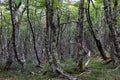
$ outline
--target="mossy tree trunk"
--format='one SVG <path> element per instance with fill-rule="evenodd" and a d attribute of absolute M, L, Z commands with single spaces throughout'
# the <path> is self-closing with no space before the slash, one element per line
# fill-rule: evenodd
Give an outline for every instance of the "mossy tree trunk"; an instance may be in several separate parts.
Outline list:
<path fill-rule="evenodd" d="M 53 21 L 54 13 L 54 9 L 53 4 L 54 6 L 54 0 L 46 0 L 46 21 L 45 36 L 45 48 L 47 56 L 47 58 L 49 62 L 50 67 L 52 68 L 53 72 L 58 73 L 62 75 L 70 80 L 75 80 L 75 78 L 65 73 L 63 69 L 59 66 L 58 67 L 57 61 L 54 54 L 55 54 L 56 50 L 55 52 L 56 48 L 57 39 L 56 34 L 56 27 Z"/>
<path fill-rule="evenodd" d="M 116 28 L 117 24 L 117 17 L 118 13 L 117 15 L 118 11 L 117 9 L 118 5 L 118 0 L 114 0 L 113 2 L 111 0 L 103 0 L 104 7 L 104 11 L 106 20 L 106 22 L 108 25 L 110 31 L 110 35 L 112 36 L 110 36 L 112 41 L 111 44 L 112 48 L 110 49 L 113 49 L 113 53 L 111 53 L 111 56 L 113 60 L 113 62 L 118 63 L 116 62 L 120 62 L 120 58 L 119 60 L 120 56 L 120 52 L 119 45 L 117 37 L 117 32 Z M 113 4 L 113 5 L 112 7 L 112 2 Z"/>
<path fill-rule="evenodd" d="M 59 67 L 57 66 L 57 62 L 54 55 L 55 50 L 55 46 L 56 38 L 55 39 L 56 34 L 56 30 L 54 22 L 53 23 L 54 12 L 53 8 L 54 0 L 50 1 L 51 0 L 46 0 L 46 21 L 45 36 L 45 47 L 48 60 L 50 65 L 54 72 L 55 71 L 56 71 L 55 67 Z"/>
<path fill-rule="evenodd" d="M 100 40 L 97 39 L 95 33 L 93 29 L 93 24 L 91 19 L 90 10 L 90 4 L 91 0 L 88 0 L 88 4 L 86 9 L 85 9 L 88 25 L 89 23 L 89 27 L 88 27 L 90 32 L 93 37 L 97 47 L 101 55 L 104 60 L 107 60 L 107 57 L 101 43 Z"/>
<path fill-rule="evenodd" d="M 15 39 L 19 38 L 19 29 L 23 14 L 25 12 L 26 8 L 25 6 L 24 9 L 19 13 L 21 14 L 17 15 L 18 10 L 20 7 L 22 3 L 21 0 L 18 4 L 16 3 L 12 0 L 9 0 L 8 4 L 9 2 L 9 5 L 11 18 L 12 24 L 12 30 L 13 28 L 12 33 L 12 45 L 16 60 L 21 64 L 22 68 L 25 68 L 24 63 L 25 65 L 25 59 L 21 60 L 18 55 L 17 46 L 17 42 L 16 44 L 17 40 Z M 13 60 L 9 58 L 13 58 L 9 56 L 9 57 L 4 68 L 4 70 L 5 70 L 9 69 L 13 61 L 10 60 Z M 18 21 L 17 19 L 18 16 Z"/>
<path fill-rule="evenodd" d="M 84 0 L 80 0 L 79 2 L 78 15 L 78 21 L 76 29 L 76 37 L 77 51 L 77 60 L 78 58 L 77 63 L 77 70 L 81 72 L 84 71 L 83 66 L 83 60 L 84 56 L 83 58 L 82 47 L 83 37 L 83 33 L 84 19 Z"/>

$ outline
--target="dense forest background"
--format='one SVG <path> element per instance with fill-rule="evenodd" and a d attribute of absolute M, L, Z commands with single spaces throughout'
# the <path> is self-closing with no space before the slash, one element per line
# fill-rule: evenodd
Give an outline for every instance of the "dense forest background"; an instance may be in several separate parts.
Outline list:
<path fill-rule="evenodd" d="M 120 0 L 0 0 L 0 80 L 58 80 L 120 80 L 120 22 Z"/>

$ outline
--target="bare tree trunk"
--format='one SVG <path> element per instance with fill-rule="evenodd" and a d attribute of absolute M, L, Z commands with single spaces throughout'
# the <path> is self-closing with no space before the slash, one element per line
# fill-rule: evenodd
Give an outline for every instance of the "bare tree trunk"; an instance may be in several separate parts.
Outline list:
<path fill-rule="evenodd" d="M 57 26 L 56 33 L 56 44 L 58 56 L 60 56 L 60 61 L 64 61 L 63 54 L 64 51 L 62 49 L 62 30 L 61 32 L 62 28 L 60 24 L 61 20 L 60 22 L 61 16 L 62 12 L 61 14 L 61 9 L 59 8 L 57 8 L 57 17 L 56 15 L 57 19 L 57 23 L 56 28 Z"/>
<path fill-rule="evenodd" d="M 8 56 L 5 67 L 4 66 L 3 70 L 9 70 L 11 65 L 13 62 L 14 55 L 13 54 L 13 50 L 11 46 L 12 46 L 12 41 L 9 41 L 8 45 L 7 43 L 7 50 L 9 54 L 8 55 Z"/>
<path fill-rule="evenodd" d="M 2 16 L 3 18 L 2 9 L 0 13 L 1 17 L 1 21 L 0 24 L 1 22 L 0 31 L 0 47 L 2 44 L 2 33 L 3 23 L 2 25 L 3 21 L 2 18 L 3 20 Z"/>
<path fill-rule="evenodd" d="M 2 10 L 1 10 L 0 14 L 1 18 L 0 16 L 1 19 L 0 24 L 1 22 L 0 29 L 0 52 L 1 56 L 3 52 L 2 49 L 2 33 L 3 29 L 2 31 L 3 27 L 3 17 L 2 19 L 3 15 Z M 1 58 L 1 60 L 2 60 L 2 59 Z"/>
<path fill-rule="evenodd" d="M 77 50 L 78 64 L 77 62 L 78 66 L 77 64 L 77 70 L 81 72 L 84 71 L 83 66 L 83 60 L 84 56 L 83 58 L 82 47 L 83 37 L 83 33 L 84 19 L 84 0 L 80 0 L 79 4 L 78 13 L 78 23 L 76 29 L 76 40 L 77 44 L 76 42 L 77 46 Z"/>
<path fill-rule="evenodd" d="M 25 68 L 24 63 L 25 65 L 25 60 L 21 60 L 18 56 L 17 46 L 15 45 L 17 45 L 16 42 L 16 38 L 18 34 L 19 28 L 22 18 L 23 14 L 25 11 L 26 7 L 24 7 L 24 8 L 18 17 L 18 23 L 16 19 L 17 13 L 18 10 L 21 5 L 21 3 L 20 1 L 18 5 L 11 0 L 9 0 L 10 13 L 11 17 L 12 25 L 13 29 L 12 34 L 12 40 L 13 48 L 15 56 L 15 57 L 17 60 L 21 65 L 23 69 Z M 9 68 L 11 66 L 12 62 L 8 65 L 7 62 L 8 62 L 7 60 L 5 67 L 6 65 L 9 66 L 5 69 L 6 71 L 8 67 Z M 9 60 L 9 59 L 8 58 L 8 60 Z"/>
<path fill-rule="evenodd" d="M 56 71 L 55 67 L 59 67 L 57 66 L 57 62 L 54 55 L 55 45 L 56 47 L 55 43 L 56 39 L 55 41 L 56 31 L 55 26 L 53 22 L 54 11 L 53 10 L 53 1 L 47 0 L 46 1 L 46 38 L 45 36 L 46 40 L 45 38 L 46 42 L 45 40 L 46 46 L 46 53 L 48 57 L 48 61 L 49 61 L 51 68 L 52 66 L 53 71 Z"/>
<path fill-rule="evenodd" d="M 46 0 L 46 22 L 45 37 L 45 48 L 49 63 L 51 68 L 52 68 L 53 72 L 58 73 L 59 73 L 70 80 L 75 80 L 75 78 L 65 73 L 63 69 L 59 66 L 58 67 L 57 61 L 54 54 L 55 53 L 56 43 L 56 29 L 55 25 L 53 21 L 54 12 L 53 8 L 54 0 L 50 1 L 52 0 Z"/>
<path fill-rule="evenodd" d="M 86 11 L 86 15 L 89 26 L 90 33 L 91 33 L 96 43 L 98 49 L 101 55 L 104 60 L 107 60 L 107 56 L 106 56 L 101 44 L 100 40 L 97 39 L 94 32 L 93 27 L 92 29 L 93 25 L 91 19 L 90 13 L 89 8 L 90 10 L 90 0 L 88 0 L 88 6 L 86 10 L 84 11 Z"/>
<path fill-rule="evenodd" d="M 36 46 L 35 34 L 33 28 L 33 26 L 30 20 L 29 13 L 29 8 L 28 4 L 29 2 L 28 1 L 30 0 L 27 0 L 27 16 L 30 28 L 32 33 L 32 37 L 33 45 L 36 56 L 38 63 L 37 67 L 38 65 L 39 67 L 41 63 L 39 58 L 38 53 Z"/>
<path fill-rule="evenodd" d="M 118 60 L 113 58 L 112 58 L 115 63 L 117 63 L 119 61 L 120 56 L 119 51 L 120 53 L 119 48 L 119 47 L 117 39 L 117 32 L 115 28 L 117 24 L 117 12 L 118 0 L 114 0 L 113 4 L 114 4 L 113 10 L 112 7 L 112 2 L 109 0 L 103 0 L 104 5 L 104 9 L 106 20 L 107 23 L 109 28 L 112 41 L 112 42 L 111 46 L 113 46 L 115 50 L 113 51 L 115 52 L 111 54 L 115 54 L 110 57 L 114 57 L 118 58 Z"/>

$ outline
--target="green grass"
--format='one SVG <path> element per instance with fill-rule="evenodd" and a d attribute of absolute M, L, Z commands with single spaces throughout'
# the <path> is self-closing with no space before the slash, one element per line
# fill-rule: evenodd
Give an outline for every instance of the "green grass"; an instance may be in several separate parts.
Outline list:
<path fill-rule="evenodd" d="M 88 66 L 90 71 L 88 72 L 86 72 L 79 76 L 80 77 L 82 77 L 87 80 L 114 80 L 120 80 L 120 77 L 118 77 L 120 74 L 120 73 L 118 74 L 114 74 L 116 73 L 112 70 L 114 69 L 112 64 L 106 64 L 108 65 L 104 64 L 105 63 L 101 60 L 93 59 L 92 60 L 89 65 L 90 66 Z M 119 75 L 116 77 L 116 79 L 115 78 L 115 75 Z"/>
<path fill-rule="evenodd" d="M 72 59 L 70 60 L 64 61 L 66 62 L 59 63 L 57 64 L 61 65 L 64 70 L 71 75 L 75 77 L 80 78 L 87 80 L 120 80 L 120 70 L 114 71 L 113 70 L 113 65 L 111 64 L 105 65 L 103 61 L 99 59 L 94 58 L 92 59 L 91 60 L 91 61 L 88 66 L 88 71 L 82 73 L 82 74 L 77 72 L 77 74 L 74 69 L 76 65 L 74 61 Z M 28 69 L 23 72 L 21 72 L 21 66 L 17 63 L 16 62 L 11 66 L 11 70 L 7 71 L 0 71 L 0 78 L 10 78 L 12 80 L 49 80 L 47 79 L 54 80 L 58 80 L 59 76 L 58 78 L 59 75 L 55 73 L 53 73 L 51 69 L 49 67 L 48 63 L 44 64 L 42 64 L 42 67 L 44 68 L 38 68 L 34 67 L 34 66 L 31 61 L 28 61 L 26 67 Z M 0 69 L 2 69 L 2 66 L 0 66 Z M 66 79 L 62 79 L 60 80 L 64 80 Z"/>

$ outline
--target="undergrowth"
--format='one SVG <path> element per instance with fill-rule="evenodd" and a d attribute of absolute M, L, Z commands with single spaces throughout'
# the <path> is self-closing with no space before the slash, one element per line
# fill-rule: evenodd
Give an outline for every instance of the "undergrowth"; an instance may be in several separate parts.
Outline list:
<path fill-rule="evenodd" d="M 82 73 L 76 72 L 75 73 L 75 68 L 76 64 L 72 59 L 61 63 L 59 61 L 58 65 L 59 63 L 65 71 L 71 75 L 75 77 L 84 79 L 85 80 L 120 80 L 120 69 L 118 69 L 114 71 L 115 68 L 114 67 L 112 64 L 106 64 L 108 65 L 104 64 L 104 62 L 100 59 L 92 58 L 90 62 L 86 71 Z M 21 68 L 19 64 L 17 63 L 13 63 L 13 65 L 12 65 L 10 70 L 8 71 L 2 71 L 2 67 L 4 67 L 0 65 L 0 78 L 2 78 L 6 79 L 10 78 L 10 80 L 67 80 L 65 79 L 61 76 L 57 74 L 52 72 L 52 71 L 49 67 L 48 63 L 40 65 L 43 67 L 41 68 L 35 67 L 33 63 L 31 62 L 33 61 L 27 61 L 26 70 L 22 71 L 21 72 Z"/>

